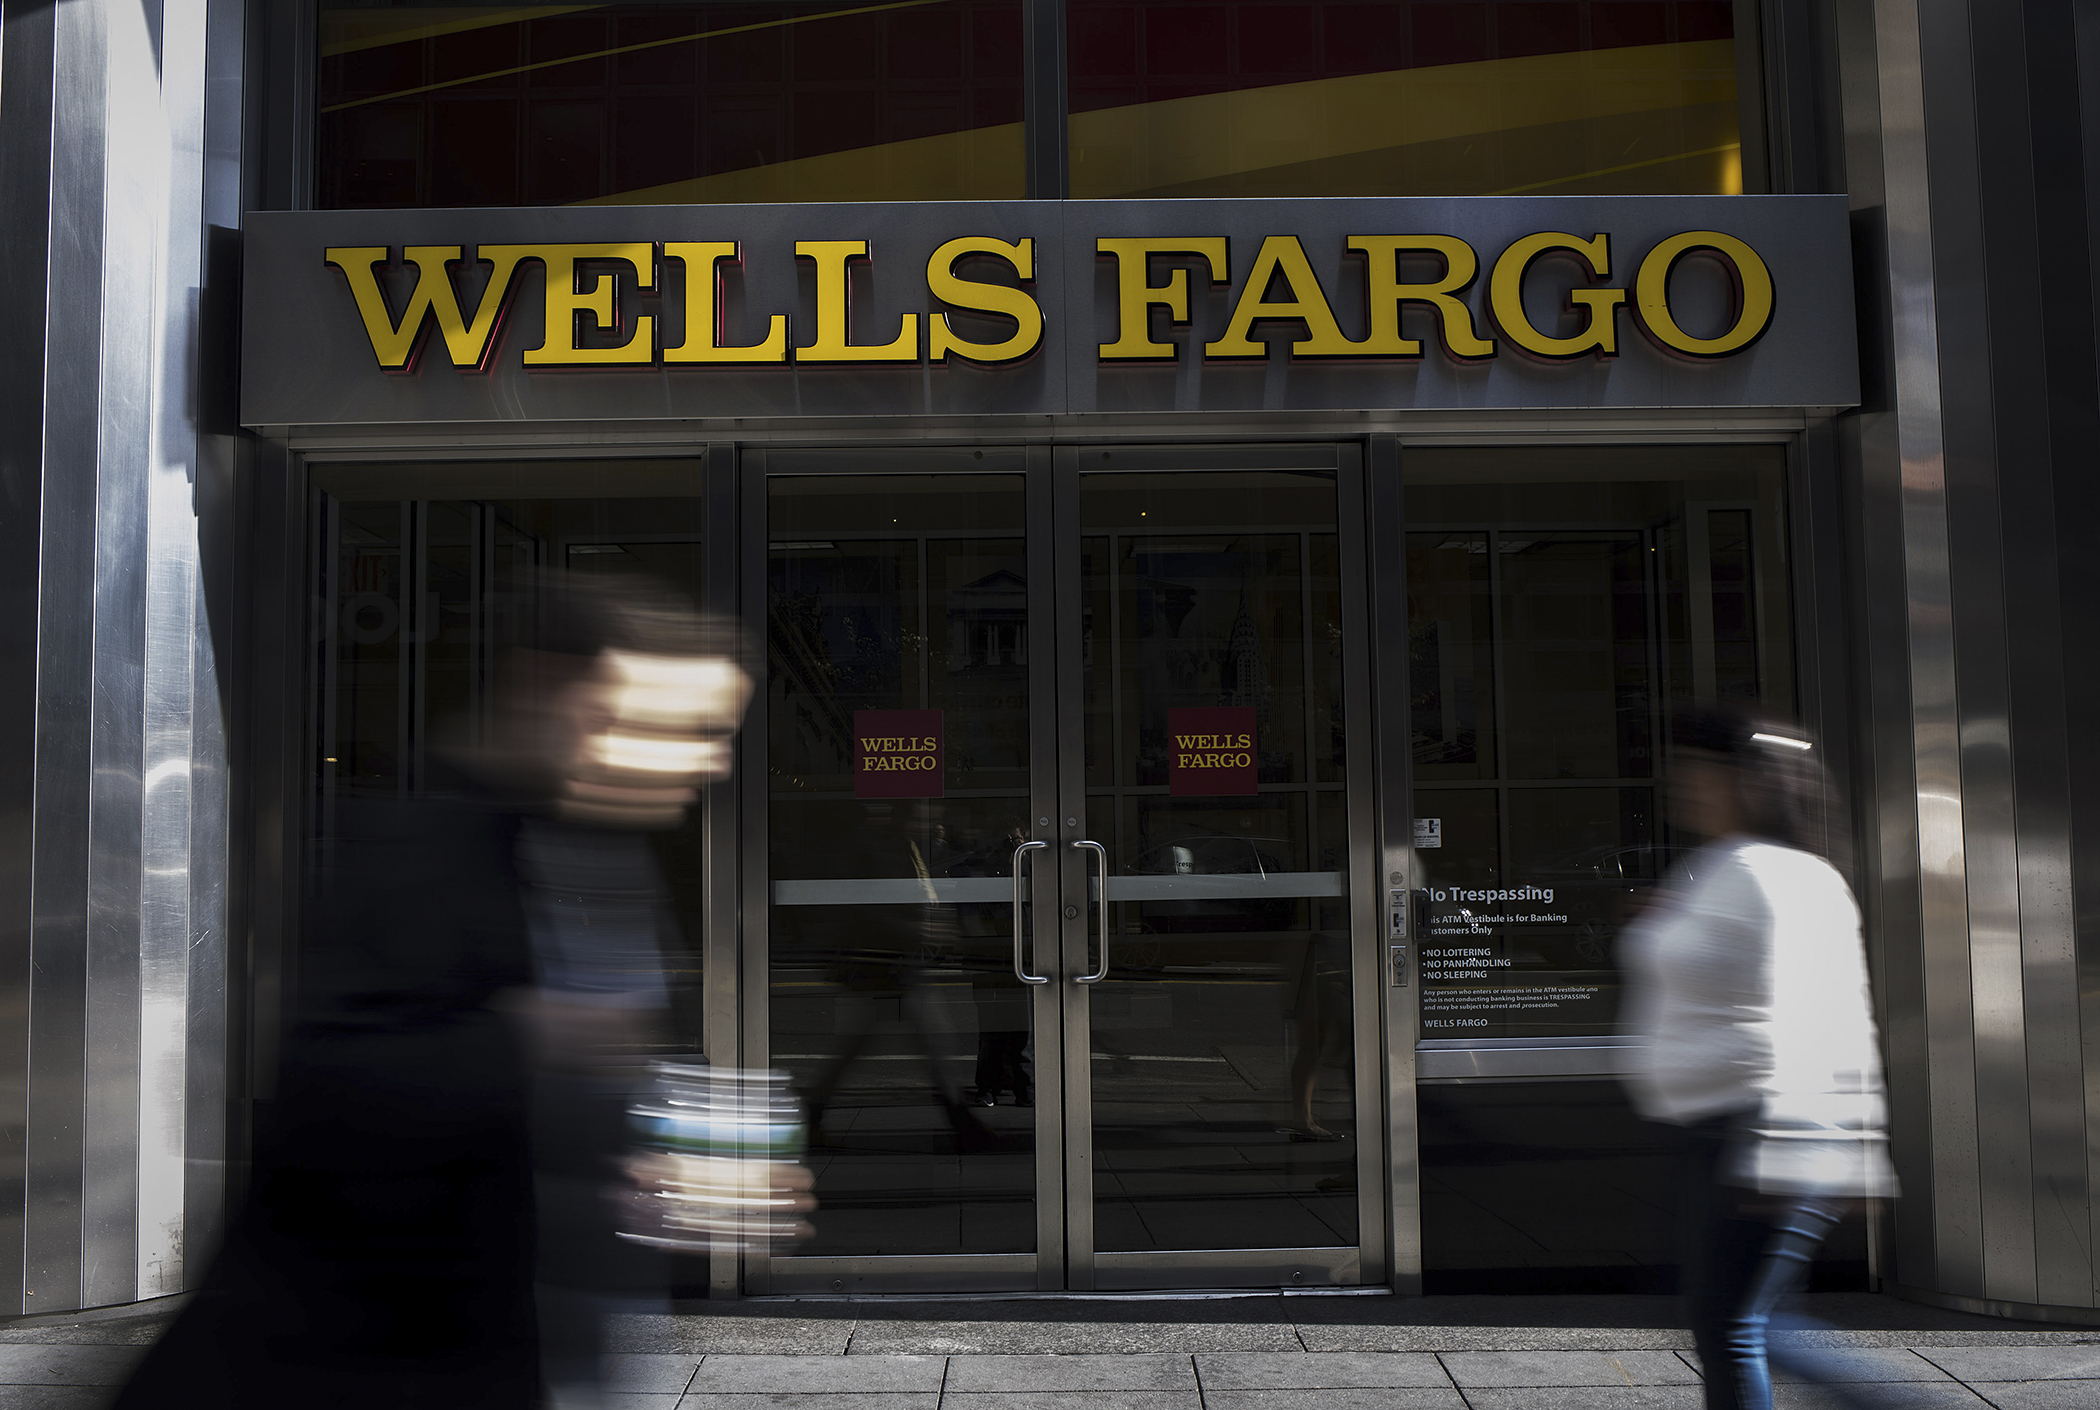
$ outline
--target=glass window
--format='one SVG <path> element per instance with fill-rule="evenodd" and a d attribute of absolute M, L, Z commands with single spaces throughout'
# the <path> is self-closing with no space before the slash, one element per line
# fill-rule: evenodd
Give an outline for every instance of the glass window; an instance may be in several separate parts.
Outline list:
<path fill-rule="evenodd" d="M 852 5 L 830 0 L 681 0 L 603 5 L 390 4 L 383 0 L 321 0 L 315 204 L 322 208 L 429 207 L 1017 198 L 1024 194 L 1020 0 L 928 0 Z"/>
<path fill-rule="evenodd" d="M 1339 0 L 1333 3 L 1277 3 L 1273 0 L 1068 0 L 1070 190 L 1073 197 L 1164 197 L 1545 194 L 1740 193 L 1744 188 L 1741 116 L 1736 51 L 1732 0 Z"/>
<path fill-rule="evenodd" d="M 1614 1032 L 1619 990 L 1615 936 L 1652 886 L 1696 843 L 1670 820 L 1661 786 L 1669 711 L 1684 701 L 1740 701 L 1783 720 L 1797 713 L 1784 529 L 1783 453 L 1779 446 L 1414 450 L 1405 461 L 1412 732 L 1420 876 L 1423 1037 L 1430 1041 L 1568 1036 Z"/>
<path fill-rule="evenodd" d="M 702 554 L 699 462 L 667 458 L 657 461 L 339 464 L 316 467 L 311 784 L 316 842 L 325 850 L 343 804 L 356 799 L 407 796 L 457 777 L 459 753 L 484 739 L 502 650 L 536 640 L 540 583 L 551 575 L 616 576 L 686 607 L 700 598 Z M 668 1028 L 636 1040 L 637 1049 L 668 1053 L 698 1051 L 702 1035 L 702 837 L 698 814 L 688 814 L 678 826 L 647 835 L 674 922 L 658 936 L 670 1008 Z"/>

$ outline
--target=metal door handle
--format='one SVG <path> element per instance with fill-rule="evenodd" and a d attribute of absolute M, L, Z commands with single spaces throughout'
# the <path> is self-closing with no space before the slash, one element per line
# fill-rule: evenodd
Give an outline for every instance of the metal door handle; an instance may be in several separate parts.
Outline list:
<path fill-rule="evenodd" d="M 1099 948 L 1098 967 L 1093 973 L 1074 976 L 1074 982 L 1081 984 L 1095 984 L 1105 978 L 1109 969 L 1109 948 L 1108 941 L 1109 927 L 1106 897 L 1107 863 L 1105 848 L 1094 840 L 1078 839 L 1071 844 L 1076 848 L 1090 850 L 1095 854 L 1099 884 L 1096 902 L 1100 919 L 1098 940 Z"/>
<path fill-rule="evenodd" d="M 1023 913 L 1022 874 L 1024 855 L 1034 850 L 1047 848 L 1049 843 L 1038 840 L 1019 843 L 1014 852 L 1012 862 L 1013 971 L 1017 979 L 1028 986 L 1049 983 L 1049 976 L 1029 974 L 1026 970 L 1023 957 Z"/>

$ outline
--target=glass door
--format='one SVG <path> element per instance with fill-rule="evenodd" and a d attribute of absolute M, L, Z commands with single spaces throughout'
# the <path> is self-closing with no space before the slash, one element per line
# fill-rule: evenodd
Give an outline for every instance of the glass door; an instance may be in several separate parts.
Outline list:
<path fill-rule="evenodd" d="M 1046 638 L 1049 539 L 1028 526 L 1045 524 L 1047 484 L 1030 482 L 1021 452 L 754 452 L 746 485 L 749 542 L 763 545 L 763 579 L 747 583 L 747 600 L 764 604 L 763 766 L 746 754 L 745 779 L 763 779 L 768 971 L 762 1020 L 769 1064 L 789 1073 L 808 1110 L 818 1206 L 813 1239 L 759 1271 L 755 1280 L 773 1289 L 1029 1289 L 1061 1285 L 1062 1216 L 1055 1197 L 1060 1113 L 1055 928 L 1038 940 L 1029 913 L 1031 884 L 1055 894 L 1059 859 L 1047 801 L 1054 746 Z"/>
<path fill-rule="evenodd" d="M 1367 788 L 1353 792 L 1345 722 L 1363 679 L 1343 507 L 1361 486 L 1333 446 L 1271 454 L 1132 451 L 769 451 L 746 456 L 747 597 L 766 636 L 763 723 L 746 744 L 747 826 L 763 839 L 763 907 L 746 884 L 746 919 L 762 913 L 765 985 L 747 1020 L 749 1058 L 788 1071 L 811 1112 L 815 1237 L 751 1273 L 768 1292 L 1332 1285 L 1380 1277 L 1380 1110 L 1365 1045 L 1376 1031 L 1375 902 L 1354 903 L 1369 852 Z"/>
<path fill-rule="evenodd" d="M 1060 464 L 1060 765 L 1068 816 L 1083 819 L 1083 834 L 1066 848 L 1096 873 L 1080 883 L 1086 919 L 1065 921 L 1067 951 L 1081 962 L 1065 986 L 1069 1279 L 1074 1288 L 1334 1285 L 1362 1281 L 1367 1230 L 1379 1231 L 1380 1107 L 1365 1050 L 1375 1033 L 1375 918 L 1355 915 L 1367 817 L 1351 818 L 1350 691 L 1363 670 L 1342 532 L 1344 505 L 1362 493 L 1331 447 L 1288 458 L 1193 452 L 1071 451 Z"/>

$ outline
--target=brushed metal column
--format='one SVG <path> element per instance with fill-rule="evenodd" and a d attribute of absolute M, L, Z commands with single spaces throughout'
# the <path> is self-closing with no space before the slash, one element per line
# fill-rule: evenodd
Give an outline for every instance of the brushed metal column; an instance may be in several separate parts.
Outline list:
<path fill-rule="evenodd" d="M 0 951 L 0 1079 L 5 1085 L 0 1310 L 42 1312 L 129 1301 L 185 1288 L 218 1224 L 223 1176 L 228 776 L 215 635 L 232 627 L 204 610 L 204 540 L 231 541 L 223 470 L 231 437 L 203 426 L 215 404 L 201 356 L 208 219 L 238 219 L 238 148 L 222 119 L 238 116 L 238 6 L 202 0 L 78 1 L 7 10 L 0 51 L 0 318 L 11 331 L 1 368 L 0 489 L 8 563 L 0 654 L 23 687 L 7 693 L 0 825 L 6 828 Z M 217 104 L 221 140 L 208 156 L 208 111 Z"/>
<path fill-rule="evenodd" d="M 2065 630 L 2053 539 L 2038 538 L 2052 522 L 2051 459 L 2090 451 L 2051 442 L 2050 425 L 2065 379 L 2091 381 L 2092 329 L 2084 328 L 2054 388 L 2044 307 L 2059 300 L 2041 266 L 2040 144 L 2028 21 L 2049 7 L 1924 6 L 1915 0 L 1858 0 L 1836 11 L 1846 152 L 1868 337 L 1867 402 L 1847 427 L 1862 608 L 1865 881 L 1891 1070 L 1893 1129 L 1903 1187 L 1886 1274 L 1903 1292 L 1995 1310 L 2095 1309 L 2091 1075 L 2081 1045 L 2066 711 L 2086 709 L 2066 694 L 2064 660 L 2091 647 Z"/>

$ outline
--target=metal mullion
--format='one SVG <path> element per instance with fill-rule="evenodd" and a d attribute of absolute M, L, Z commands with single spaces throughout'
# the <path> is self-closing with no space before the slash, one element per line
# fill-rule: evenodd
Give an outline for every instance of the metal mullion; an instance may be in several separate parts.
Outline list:
<path fill-rule="evenodd" d="M 1065 697 L 1078 695 L 1083 678 L 1081 612 L 1085 584 L 1080 573 L 1079 471 L 1072 455 L 1055 455 L 1051 461 L 1049 517 L 1053 548 L 1057 683 L 1057 753 L 1054 825 L 1060 882 L 1057 904 L 1074 912 L 1075 919 L 1058 922 L 1060 960 L 1054 972 L 1063 1003 L 1063 1196 L 1067 1287 L 1091 1291 L 1094 1286 L 1094 1208 L 1090 990 L 1072 980 L 1088 971 L 1089 898 L 1084 857 L 1069 843 L 1086 835 L 1083 737 L 1077 715 Z"/>
<path fill-rule="evenodd" d="M 1110 532 L 1106 537 L 1107 544 L 1109 619 L 1105 637 L 1097 633 L 1095 644 L 1097 668 L 1110 683 L 1110 734 L 1113 745 L 1109 787 L 1117 858 L 1123 857 L 1123 803 L 1126 795 L 1121 784 L 1126 756 L 1123 727 L 1122 698 L 1122 673 L 1120 667 L 1121 617 L 1119 556 L 1121 543 L 1127 536 Z M 1135 755 L 1135 740 L 1130 743 L 1130 754 Z"/>
<path fill-rule="evenodd" d="M 1314 694 L 1312 657 L 1313 647 L 1310 559 L 1311 530 L 1300 530 L 1298 535 L 1300 552 L 1299 583 L 1301 630 L 1301 756 L 1304 761 L 1304 782 L 1296 787 L 1287 786 L 1287 791 L 1306 795 L 1308 852 L 1306 869 L 1317 870 L 1319 858 L 1319 810 L 1309 785 L 1314 782 L 1313 755 L 1313 708 Z"/>
<path fill-rule="evenodd" d="M 1409 707 L 1409 634 L 1405 564 L 1406 527 L 1400 448 L 1396 437 L 1371 436 L 1363 498 L 1367 544 L 1353 534 L 1342 537 L 1344 553 L 1355 557 L 1363 592 L 1353 594 L 1345 578 L 1344 640 L 1365 640 L 1367 661 L 1348 697 L 1352 710 L 1361 704 L 1372 750 L 1350 751 L 1352 839 L 1369 823 L 1376 836 L 1371 850 L 1380 966 L 1375 988 L 1357 1008 L 1381 1018 L 1384 1113 L 1383 1167 L 1365 1176 L 1360 1152 L 1359 1188 L 1381 1192 L 1389 1258 L 1385 1280 L 1401 1293 L 1422 1291 L 1421 1181 L 1416 1097 L 1417 981 L 1410 905 L 1402 904 L 1403 938 L 1389 933 L 1391 890 L 1401 889 L 1404 904 L 1417 880 L 1412 843 L 1411 726 Z M 1388 971 L 1395 942 L 1409 945 L 1404 986 Z M 1352 602 L 1367 603 L 1371 612 L 1359 631 L 1351 614 Z M 1375 813 L 1366 818 L 1372 777 L 1377 785 Z M 1371 545 L 1390 545 L 1399 551 L 1385 554 L 1367 551 Z"/>
<path fill-rule="evenodd" d="M 1662 753 L 1666 734 L 1668 705 L 1666 676 L 1664 604 L 1661 576 L 1661 555 L 1657 548 L 1658 530 L 1651 528 L 1643 533 L 1645 570 L 1643 576 L 1646 599 L 1644 616 L 1647 626 L 1649 668 L 1648 693 L 1650 721 L 1649 777 L 1643 783 L 1652 789 L 1661 776 Z M 1651 810 L 1651 841 L 1657 843 L 1664 841 L 1658 807 Z"/>
<path fill-rule="evenodd" d="M 740 934 L 739 845 L 744 836 L 758 839 L 746 849 L 746 856 L 764 854 L 764 835 L 740 827 L 740 804 L 753 795 L 763 795 L 765 771 L 750 772 L 747 757 L 729 778 L 707 784 L 700 800 L 703 881 L 702 920 L 702 1046 L 712 1066 L 740 1067 L 740 1016 L 748 987 L 769 973 L 763 951 L 746 963 Z M 737 453 L 734 445 L 708 446 L 703 462 L 701 611 L 726 620 L 737 620 L 741 566 L 739 561 Z M 709 1298 L 733 1298 L 739 1293 L 739 1259 L 709 1260 Z M 764 637 L 746 634 L 746 668 L 755 682 L 765 681 Z M 763 748 L 765 696 L 762 684 L 755 693 L 743 731 L 746 739 L 756 730 Z M 767 551 L 762 539 L 749 547 L 763 569 Z M 753 897 L 754 911 L 763 918 L 769 898 L 762 893 Z"/>
<path fill-rule="evenodd" d="M 1028 634 L 1035 644 L 1027 660 L 1031 838 L 1054 844 L 1032 854 L 1028 905 L 1031 973 L 1050 975 L 1052 982 L 1030 986 L 1036 1096 L 1036 1288 L 1047 1292 L 1064 1288 L 1069 1248 L 1066 1221 L 1066 1131 L 1068 1058 L 1065 1028 L 1065 967 L 1058 910 L 1064 867 L 1057 828 L 1063 743 L 1059 692 L 1066 630 L 1058 609 L 1063 605 L 1058 580 L 1061 542 L 1043 527 L 1053 523 L 1053 457 L 1048 447 L 1030 447 L 1024 488 L 1027 526 Z M 1066 688 L 1077 691 L 1078 674 L 1066 674 Z"/>
<path fill-rule="evenodd" d="M 1066 88 L 1066 16 L 1064 0 L 1022 0 L 1024 41 L 1025 193 L 1032 200 L 1060 200 L 1069 196 L 1069 171 Z"/>
<path fill-rule="evenodd" d="M 412 576 L 401 616 L 401 630 L 410 640 L 412 651 L 409 730 L 412 743 L 410 790 L 420 788 L 426 773 L 428 670 L 427 647 L 433 625 L 426 621 L 429 577 L 430 500 L 412 500 L 415 537 Z"/>
<path fill-rule="evenodd" d="M 316 633 L 312 680 L 318 692 L 317 709 L 312 715 L 319 727 L 323 746 L 336 752 L 324 756 L 316 749 L 313 758 L 321 764 L 321 813 L 317 829 L 324 848 L 332 849 L 341 756 L 339 710 L 341 687 L 342 610 L 344 603 L 339 503 L 331 495 L 314 495 L 312 562 L 325 566 L 326 580 L 319 595 L 327 615 Z M 303 778 L 305 761 L 298 775 Z"/>
<path fill-rule="evenodd" d="M 1493 785 L 1497 793 L 1497 840 L 1496 881 L 1503 879 L 1509 871 L 1509 784 L 1507 758 L 1508 748 L 1506 721 L 1505 630 L 1499 544 L 1501 529 L 1490 527 L 1483 531 L 1487 541 L 1490 608 L 1490 662 L 1494 691 L 1493 710 L 1495 726 Z"/>
<path fill-rule="evenodd" d="M 732 803 L 744 844 L 736 871 L 740 878 L 741 972 L 746 977 L 734 1002 L 742 1018 L 732 1034 L 722 1036 L 720 1047 L 731 1066 L 752 1069 L 770 1065 L 770 856 L 767 698 L 762 684 L 738 737 L 737 777 L 745 782 Z M 740 589 L 740 615 L 746 646 L 762 669 L 754 678 L 763 683 L 769 655 L 767 581 L 768 551 L 765 451 L 748 451 L 732 471 L 742 501 L 732 510 L 740 527 L 735 570 Z M 719 1247 L 710 1256 L 710 1298 L 736 1298 L 745 1272 L 743 1256 Z M 772 1257 L 753 1256 L 747 1272 L 754 1292 L 769 1291 L 775 1278 Z M 709 1023 L 710 1061 L 718 1062 L 715 1031 Z"/>
<path fill-rule="evenodd" d="M 1345 751 L 1344 778 L 1347 897 L 1345 913 L 1350 940 L 1352 1081 L 1356 1138 L 1358 1279 L 1382 1284 L 1390 1274 L 1389 1219 L 1385 1174 L 1388 1167 L 1387 1104 L 1380 1075 L 1384 1046 L 1380 1024 L 1387 953 L 1383 931 L 1384 867 L 1377 840 L 1371 750 Z M 1341 506 L 1366 502 L 1360 458 L 1345 451 L 1336 486 L 1337 565 L 1343 647 L 1341 699 L 1337 702 L 1345 721 L 1371 722 L 1373 715 L 1368 624 L 1365 620 L 1367 548 L 1363 533 L 1345 529 Z M 1311 651 L 1310 542 L 1304 544 L 1308 673 L 1306 758 L 1311 759 L 1310 657 Z M 1310 834 L 1317 839 L 1315 790 L 1306 789 Z M 1309 864 L 1320 865 L 1317 851 Z"/>
<path fill-rule="evenodd" d="M 411 743 L 411 692 L 414 687 L 410 625 L 414 583 L 412 564 L 416 501 L 403 500 L 397 515 L 396 591 L 398 595 L 396 624 L 395 745 L 396 794 L 404 796 L 409 792 L 409 762 Z"/>

